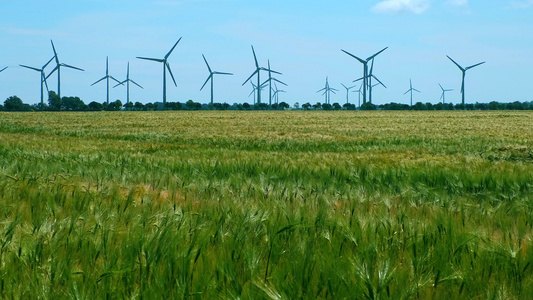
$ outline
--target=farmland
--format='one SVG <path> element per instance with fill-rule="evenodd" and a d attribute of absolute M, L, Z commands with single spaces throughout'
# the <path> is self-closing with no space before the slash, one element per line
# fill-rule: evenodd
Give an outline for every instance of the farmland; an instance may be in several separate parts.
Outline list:
<path fill-rule="evenodd" d="M 397 299 L 459 298 L 526 299 L 533 294 L 533 118 L 532 112 L 220 112 L 190 112 L 0 113 L 0 298 L 78 298 L 192 298 L 255 299 L 338 298 Z"/>

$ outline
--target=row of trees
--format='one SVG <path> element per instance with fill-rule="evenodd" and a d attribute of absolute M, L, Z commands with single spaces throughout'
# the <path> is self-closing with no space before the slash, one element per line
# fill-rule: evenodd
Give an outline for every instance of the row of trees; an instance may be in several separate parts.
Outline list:
<path fill-rule="evenodd" d="M 24 103 L 21 99 L 16 96 L 11 96 L 4 101 L 4 105 L 0 105 L 0 111 L 117 111 L 121 110 L 142 111 L 146 111 L 163 110 L 163 104 L 160 102 L 143 104 L 139 102 L 123 104 L 119 99 L 108 104 L 93 101 L 86 105 L 79 97 L 64 97 L 60 99 L 56 92 L 50 91 L 49 95 L 48 104 L 37 104 L 31 105 Z M 370 103 L 363 104 L 359 109 L 362 110 L 533 110 L 533 102 L 523 102 L 501 103 L 493 101 L 489 103 L 462 104 L 440 103 L 435 104 L 419 102 L 412 106 L 406 104 L 392 103 L 383 104 L 378 106 Z M 164 110 L 287 110 L 291 108 L 290 105 L 284 102 L 270 106 L 265 103 L 252 105 L 248 103 L 236 103 L 232 105 L 225 103 L 204 104 L 189 100 L 185 103 L 175 102 L 167 102 Z M 358 109 L 355 104 L 347 103 L 341 106 L 339 103 L 328 104 L 318 102 L 314 104 L 306 103 L 301 105 L 297 102 L 291 107 L 297 110 L 354 110 Z"/>

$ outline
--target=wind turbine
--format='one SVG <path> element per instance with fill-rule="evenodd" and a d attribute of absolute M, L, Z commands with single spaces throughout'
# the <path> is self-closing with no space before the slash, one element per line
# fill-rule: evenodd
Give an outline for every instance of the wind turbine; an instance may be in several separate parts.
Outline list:
<path fill-rule="evenodd" d="M 7 66 L 2 69 L 0 71 L 1 72 L 8 68 Z"/>
<path fill-rule="evenodd" d="M 330 100 L 330 92 L 332 92 L 335 94 L 336 94 L 335 91 L 339 91 L 336 89 L 332 88 L 329 86 L 328 77 L 326 77 L 326 83 L 324 88 L 316 92 L 318 93 L 323 91 L 323 94 L 321 95 L 325 95 L 325 103 L 328 104 L 329 104 Z"/>
<path fill-rule="evenodd" d="M 214 75 L 233 75 L 232 73 L 228 73 L 212 71 L 204 55 L 202 54 L 204 60 L 207 66 L 210 73 L 210 75 L 202 86 L 200 90 L 201 91 L 210 79 L 211 83 L 211 105 L 213 105 L 213 81 Z"/>
<path fill-rule="evenodd" d="M 410 89 L 404 93 L 404 95 L 410 92 L 411 104 L 412 107 L 413 103 L 412 105 L 413 96 L 413 91 L 415 91 L 421 93 L 420 91 L 414 88 L 413 89 L 411 78 L 410 81 Z"/>
<path fill-rule="evenodd" d="M 266 84 L 262 85 L 260 85 L 262 86 L 258 89 L 256 85 L 252 82 L 250 82 L 253 88 L 252 92 L 249 92 L 251 93 L 247 96 L 250 97 L 253 93 L 254 95 L 254 106 L 256 103 L 256 91 L 260 91 L 260 90 L 264 89 L 265 85 Z"/>
<path fill-rule="evenodd" d="M 109 79 L 111 79 L 115 81 L 119 84 L 121 84 L 122 83 L 113 77 L 114 76 L 109 75 L 108 68 L 108 57 L 106 57 L 106 75 L 97 81 L 92 84 L 91 86 L 93 86 L 98 83 L 105 79 L 107 83 L 107 100 L 106 102 L 108 106 L 109 104 Z"/>
<path fill-rule="evenodd" d="M 343 52 L 356 59 L 361 63 L 362 63 L 364 67 L 363 74 L 363 78 L 362 76 L 364 88 L 363 89 L 363 103 L 366 103 L 366 91 L 369 87 L 368 81 L 367 81 L 369 77 L 368 70 L 368 63 L 372 60 L 378 55 L 387 49 L 389 47 L 385 47 L 385 48 L 369 57 L 365 60 L 362 59 L 346 51 L 341 49 Z"/>
<path fill-rule="evenodd" d="M 355 86 L 348 87 L 346 86 L 342 83 L 341 84 L 346 90 L 346 103 L 349 103 L 349 90 L 355 87 Z"/>
<path fill-rule="evenodd" d="M 284 83 L 273 77 L 272 76 L 272 72 L 275 72 L 271 70 L 269 59 L 268 61 L 268 79 L 263 82 L 263 84 L 269 83 L 269 106 L 273 105 L 272 104 L 272 81 L 274 81 L 284 85 L 286 86 L 288 85 Z M 279 74 L 281 74 L 280 72 Z"/>
<path fill-rule="evenodd" d="M 264 68 L 259 66 L 255 52 L 253 46 L 251 46 L 254 58 L 256 69 L 250 76 L 242 85 L 243 86 L 255 75 L 257 74 L 257 86 L 261 87 L 260 75 L 260 71 L 263 70 L 263 71 L 267 71 L 281 75 L 281 73 Z M 257 104 L 261 104 L 261 89 L 258 89 L 257 98 Z"/>
<path fill-rule="evenodd" d="M 361 99 L 362 91 L 361 91 L 363 87 L 363 84 L 361 84 L 360 88 L 358 90 L 354 90 L 353 92 L 357 92 L 359 97 L 358 98 L 358 107 L 362 106 L 361 105 Z"/>
<path fill-rule="evenodd" d="M 45 105 L 44 104 L 44 100 L 43 81 L 45 84 L 48 91 L 48 86 L 45 78 L 46 78 L 44 70 L 50 63 L 54 58 L 53 56 L 48 62 L 39 69 L 39 68 L 32 67 L 25 65 L 20 64 L 20 66 L 25 68 L 39 72 L 40 72 L 41 78 L 40 82 L 41 100 L 41 106 Z M 0 72 L 6 69 L 7 67 L 1 70 L 0 71 Z"/>
<path fill-rule="evenodd" d="M 372 93 L 373 87 L 378 86 L 372 84 L 372 78 L 376 80 L 380 84 L 384 86 L 386 89 L 386 86 L 374 75 L 373 74 L 374 59 L 372 59 L 372 62 L 370 70 L 370 71 L 365 78 L 365 76 L 355 80 L 352 82 L 356 82 L 360 80 L 367 79 L 367 87 L 369 94 L 369 103 L 372 103 Z"/>
<path fill-rule="evenodd" d="M 449 91 L 453 91 L 453 89 L 444 89 L 440 83 L 439 84 L 439 85 L 442 90 L 442 94 L 440 99 L 444 102 L 441 103 L 445 104 L 445 93 Z"/>
<path fill-rule="evenodd" d="M 451 58 L 448 55 L 447 57 L 461 70 L 462 74 L 462 83 L 461 87 L 462 101 L 463 108 L 465 108 L 465 93 L 464 89 L 465 85 L 465 79 L 466 71 L 480 65 L 486 63 L 484 62 L 478 63 L 474 65 L 464 68 L 461 66 Z"/>
<path fill-rule="evenodd" d="M 118 84 L 113 87 L 114 88 L 125 83 L 126 83 L 127 91 L 127 103 L 129 103 L 129 84 L 130 82 L 136 85 L 142 89 L 143 89 L 143 87 L 136 83 L 136 82 L 129 78 L 129 63 L 128 61 L 127 68 L 127 73 L 126 80 L 123 81 L 118 83 Z"/>
<path fill-rule="evenodd" d="M 166 72 L 168 68 L 168 70 L 175 85 L 177 88 L 177 85 L 172 72 L 169 64 L 167 61 L 168 58 L 180 41 L 181 41 L 182 37 L 181 36 L 178 40 L 168 53 L 161 59 L 155 58 L 139 57 L 136 58 L 140 59 L 154 61 L 158 62 L 163 63 L 163 109 L 165 108 L 166 104 Z"/>
<path fill-rule="evenodd" d="M 279 104 L 279 93 L 285 93 L 287 92 L 283 90 L 279 90 L 277 87 L 276 83 L 274 83 L 274 92 L 273 96 L 275 100 L 275 103 L 278 104 Z"/>
<path fill-rule="evenodd" d="M 60 79 L 60 75 L 61 67 L 65 67 L 77 70 L 84 71 L 83 69 L 59 62 L 59 59 L 53 42 L 51 39 L 51 43 L 53 50 L 56 63 L 56 66 L 49 74 L 45 79 L 47 79 L 56 71 L 57 71 L 58 77 L 58 96 L 61 100 Z"/>

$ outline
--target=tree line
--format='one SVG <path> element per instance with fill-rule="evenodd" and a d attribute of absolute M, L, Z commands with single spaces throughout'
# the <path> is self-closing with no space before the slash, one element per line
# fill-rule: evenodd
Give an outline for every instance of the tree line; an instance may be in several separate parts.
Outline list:
<path fill-rule="evenodd" d="M 167 102 L 163 109 L 163 103 L 159 102 L 151 103 L 131 102 L 124 104 L 119 100 L 107 103 L 105 102 L 101 103 L 93 101 L 86 105 L 79 97 L 64 97 L 60 98 L 54 91 L 49 91 L 48 104 L 26 104 L 19 97 L 15 96 L 8 97 L 0 107 L 0 111 L 117 111 L 121 110 L 136 111 L 181 110 L 286 110 L 291 109 L 291 106 L 285 102 L 276 103 L 271 105 L 264 103 L 257 104 L 241 103 L 235 103 L 231 105 L 227 103 L 221 103 L 205 104 L 189 100 L 183 103 L 179 102 Z M 489 103 L 464 104 L 440 103 L 435 104 L 418 102 L 412 106 L 405 104 L 391 102 L 386 104 L 376 105 L 368 102 L 362 105 L 358 108 L 355 104 L 348 103 L 341 105 L 338 103 L 331 104 L 318 102 L 314 104 L 307 102 L 301 105 L 297 101 L 292 107 L 292 109 L 299 110 L 412 110 L 527 110 L 533 110 L 533 101 L 527 102 L 521 102 L 517 101 L 509 103 L 502 103 L 493 101 Z"/>

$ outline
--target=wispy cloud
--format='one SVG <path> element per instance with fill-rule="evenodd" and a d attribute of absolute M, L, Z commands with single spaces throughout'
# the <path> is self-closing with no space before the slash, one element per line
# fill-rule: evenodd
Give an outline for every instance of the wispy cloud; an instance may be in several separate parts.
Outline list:
<path fill-rule="evenodd" d="M 513 8 L 524 9 L 528 8 L 533 7 L 533 0 L 523 0 L 521 1 L 513 1 L 512 0 L 511 5 Z"/>
<path fill-rule="evenodd" d="M 406 12 L 418 14 L 422 14 L 424 12 L 430 7 L 429 0 L 385 0 L 377 4 L 372 8 L 374 12 L 381 13 L 393 13 L 391 14 L 397 13 Z"/>

